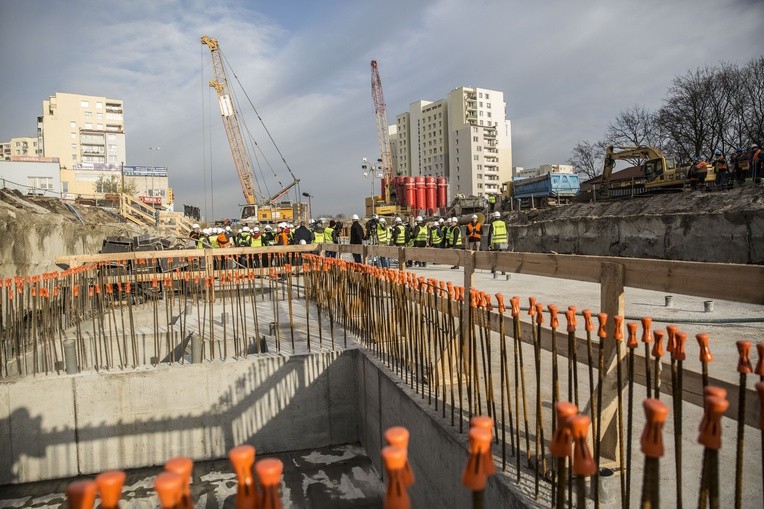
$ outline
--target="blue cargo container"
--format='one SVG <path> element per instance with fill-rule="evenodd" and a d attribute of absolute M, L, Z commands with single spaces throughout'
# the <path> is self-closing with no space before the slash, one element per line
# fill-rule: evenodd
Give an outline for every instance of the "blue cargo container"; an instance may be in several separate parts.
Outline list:
<path fill-rule="evenodd" d="M 578 175 L 565 173 L 552 173 L 541 176 L 529 178 L 513 181 L 512 185 L 513 189 L 512 195 L 514 200 L 522 200 L 529 203 L 533 199 L 536 204 L 540 204 L 545 201 L 549 203 L 564 203 L 569 201 L 580 191 L 580 183 Z"/>

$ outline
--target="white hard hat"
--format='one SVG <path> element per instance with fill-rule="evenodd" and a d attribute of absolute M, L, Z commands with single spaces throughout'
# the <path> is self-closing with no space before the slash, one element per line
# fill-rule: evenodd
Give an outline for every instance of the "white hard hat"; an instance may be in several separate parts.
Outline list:
<path fill-rule="evenodd" d="M 226 226 L 225 230 L 230 232 L 231 231 L 231 227 L 230 226 Z"/>
<path fill-rule="evenodd" d="M 386 219 L 384 217 L 380 217 L 382 218 L 379 218 L 379 222 L 382 223 L 386 223 Z"/>
<path fill-rule="evenodd" d="M 259 227 L 255 226 L 252 231 L 255 232 L 260 232 L 260 231 Z"/>
<path fill-rule="evenodd" d="M 352 219 L 355 220 L 359 220 L 359 216 L 357 214 L 353 214 Z"/>
<path fill-rule="evenodd" d="M 458 223 L 458 218 L 455 216 L 451 218 L 451 221 L 455 223 Z"/>
<path fill-rule="evenodd" d="M 315 221 L 312 217 L 309 221 L 309 224 L 314 224 L 315 222 Z"/>
<path fill-rule="evenodd" d="M 286 226 L 287 226 L 285 222 L 282 222 L 278 223 L 277 227 L 282 228 L 286 228 Z"/>
<path fill-rule="evenodd" d="M 478 216 L 473 214 L 471 217 L 471 219 L 478 219 Z"/>
<path fill-rule="evenodd" d="M 300 241 L 300 245 L 305 245 L 306 243 L 307 242 L 303 239 L 301 240 Z"/>
<path fill-rule="evenodd" d="M 268 231 L 272 231 L 272 226 L 270 224 L 266 224 L 268 225 L 265 225 L 265 230 Z"/>
<path fill-rule="evenodd" d="M 200 228 L 199 224 L 194 223 L 192 228 L 194 229 L 198 229 Z"/>
<path fill-rule="evenodd" d="M 402 222 L 402 219 L 400 217 L 396 217 L 395 220 L 396 223 Z"/>
<path fill-rule="evenodd" d="M 424 221 L 423 220 L 422 216 L 417 216 L 415 220 L 418 222 Z"/>
<path fill-rule="evenodd" d="M 499 211 L 495 211 L 493 215 L 495 218 L 499 218 L 500 217 L 500 213 Z"/>
<path fill-rule="evenodd" d="M 377 214 L 373 214 L 372 218 L 375 219 L 379 219 L 379 216 Z"/>
<path fill-rule="evenodd" d="M 444 223 L 444 219 L 443 218 L 439 218 L 438 223 L 440 224 Z"/>
<path fill-rule="evenodd" d="M 244 232 L 249 232 L 250 230 L 251 229 L 247 226 L 244 226 L 243 229 Z"/>

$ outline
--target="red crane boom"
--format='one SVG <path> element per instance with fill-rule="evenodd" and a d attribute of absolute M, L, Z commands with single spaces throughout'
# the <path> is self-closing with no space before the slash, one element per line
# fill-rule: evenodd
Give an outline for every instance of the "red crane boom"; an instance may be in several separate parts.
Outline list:
<path fill-rule="evenodd" d="M 376 60 L 371 60 L 371 84 L 372 96 L 374 104 L 377 127 L 378 137 L 384 182 L 384 203 L 390 203 L 390 186 L 392 174 L 392 162 L 386 111 L 381 79 L 379 72 L 378 65 Z"/>

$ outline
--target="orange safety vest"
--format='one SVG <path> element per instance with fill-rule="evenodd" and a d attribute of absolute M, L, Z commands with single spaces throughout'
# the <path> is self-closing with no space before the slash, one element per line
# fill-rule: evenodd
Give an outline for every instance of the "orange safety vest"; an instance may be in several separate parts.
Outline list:
<path fill-rule="evenodd" d="M 482 232 L 482 224 L 478 223 L 474 225 L 470 221 L 466 227 L 468 236 L 468 240 L 473 241 L 477 241 L 481 240 Z"/>
<path fill-rule="evenodd" d="M 285 232 L 280 232 L 276 237 L 276 244 L 279 245 L 283 245 L 285 246 L 289 244 L 289 238 L 287 233 Z"/>
<path fill-rule="evenodd" d="M 225 233 L 221 233 L 217 236 L 217 240 L 219 247 L 227 247 L 229 243 L 229 240 Z"/>

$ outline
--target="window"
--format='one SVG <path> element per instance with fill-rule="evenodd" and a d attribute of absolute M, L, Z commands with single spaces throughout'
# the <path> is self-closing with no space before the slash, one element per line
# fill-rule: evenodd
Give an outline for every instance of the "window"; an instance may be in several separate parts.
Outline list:
<path fill-rule="evenodd" d="M 69 183 L 67 182 L 62 182 L 62 190 L 64 193 L 68 193 L 69 191 Z"/>
<path fill-rule="evenodd" d="M 476 149 L 478 151 L 482 151 L 482 146 L 477 146 Z"/>
<path fill-rule="evenodd" d="M 482 170 L 482 165 L 479 164 L 476 166 L 477 170 Z"/>
<path fill-rule="evenodd" d="M 473 160 L 477 161 L 478 159 L 479 161 L 479 155 L 474 155 L 473 158 Z"/>
<path fill-rule="evenodd" d="M 109 144 L 109 152 L 116 152 L 117 150 L 117 145 L 113 144 Z"/>
<path fill-rule="evenodd" d="M 108 134 L 107 137 L 109 142 L 116 141 L 117 136 L 114 134 Z"/>
<path fill-rule="evenodd" d="M 37 189 L 48 190 L 53 190 L 53 177 L 28 177 L 27 179 L 29 187 Z"/>
<path fill-rule="evenodd" d="M 491 103 L 487 103 L 487 108 L 491 108 Z"/>
<path fill-rule="evenodd" d="M 479 140 L 480 139 L 476 136 L 473 137 L 473 142 L 478 142 Z"/>
<path fill-rule="evenodd" d="M 100 112 L 96 114 L 97 121 L 98 120 L 103 120 L 103 113 L 100 113 Z"/>
<path fill-rule="evenodd" d="M 485 99 L 489 99 L 489 95 L 487 92 L 485 95 Z"/>
<path fill-rule="evenodd" d="M 478 173 L 477 175 L 476 173 L 476 178 L 478 179 L 482 179 L 482 174 Z"/>
<path fill-rule="evenodd" d="M 72 128 L 76 128 L 76 122 L 74 121 L 70 121 L 70 127 Z"/>
<path fill-rule="evenodd" d="M 96 109 L 103 109 L 103 103 L 99 102 L 96 102 Z"/>
<path fill-rule="evenodd" d="M 89 106 L 89 101 L 83 100 L 81 100 L 81 107 L 84 108 L 88 108 Z"/>
<path fill-rule="evenodd" d="M 92 112 L 88 111 L 87 111 L 85 112 L 84 113 L 84 117 L 87 119 L 92 119 Z"/>
<path fill-rule="evenodd" d="M 71 148 L 72 152 L 76 152 L 77 149 L 77 145 L 75 144 L 71 144 Z"/>
<path fill-rule="evenodd" d="M 99 123 L 98 125 L 97 123 L 97 130 L 104 130 L 104 125 Z"/>
<path fill-rule="evenodd" d="M 70 134 L 70 138 L 72 139 L 76 139 L 76 134 L 75 132 L 71 132 Z"/>
<path fill-rule="evenodd" d="M 482 109 L 483 105 L 483 102 L 481 101 L 480 100 L 479 105 Z"/>
<path fill-rule="evenodd" d="M 93 124 L 91 123 L 85 123 L 85 129 L 91 129 L 92 131 L 93 127 Z"/>
<path fill-rule="evenodd" d="M 479 94 L 479 98 L 483 98 L 483 94 L 481 91 Z"/>
<path fill-rule="evenodd" d="M 483 188 L 483 184 L 482 183 L 478 183 L 477 186 L 478 189 L 482 189 Z"/>
<path fill-rule="evenodd" d="M 72 161 L 76 162 L 77 160 L 77 154 L 75 153 L 76 154 L 72 154 Z"/>
<path fill-rule="evenodd" d="M 117 161 L 117 156 L 115 155 L 109 155 L 108 158 L 109 162 L 112 163 L 116 163 Z"/>
<path fill-rule="evenodd" d="M 491 117 L 491 112 L 489 112 L 491 111 L 487 112 L 487 117 L 491 118 L 489 117 Z"/>

